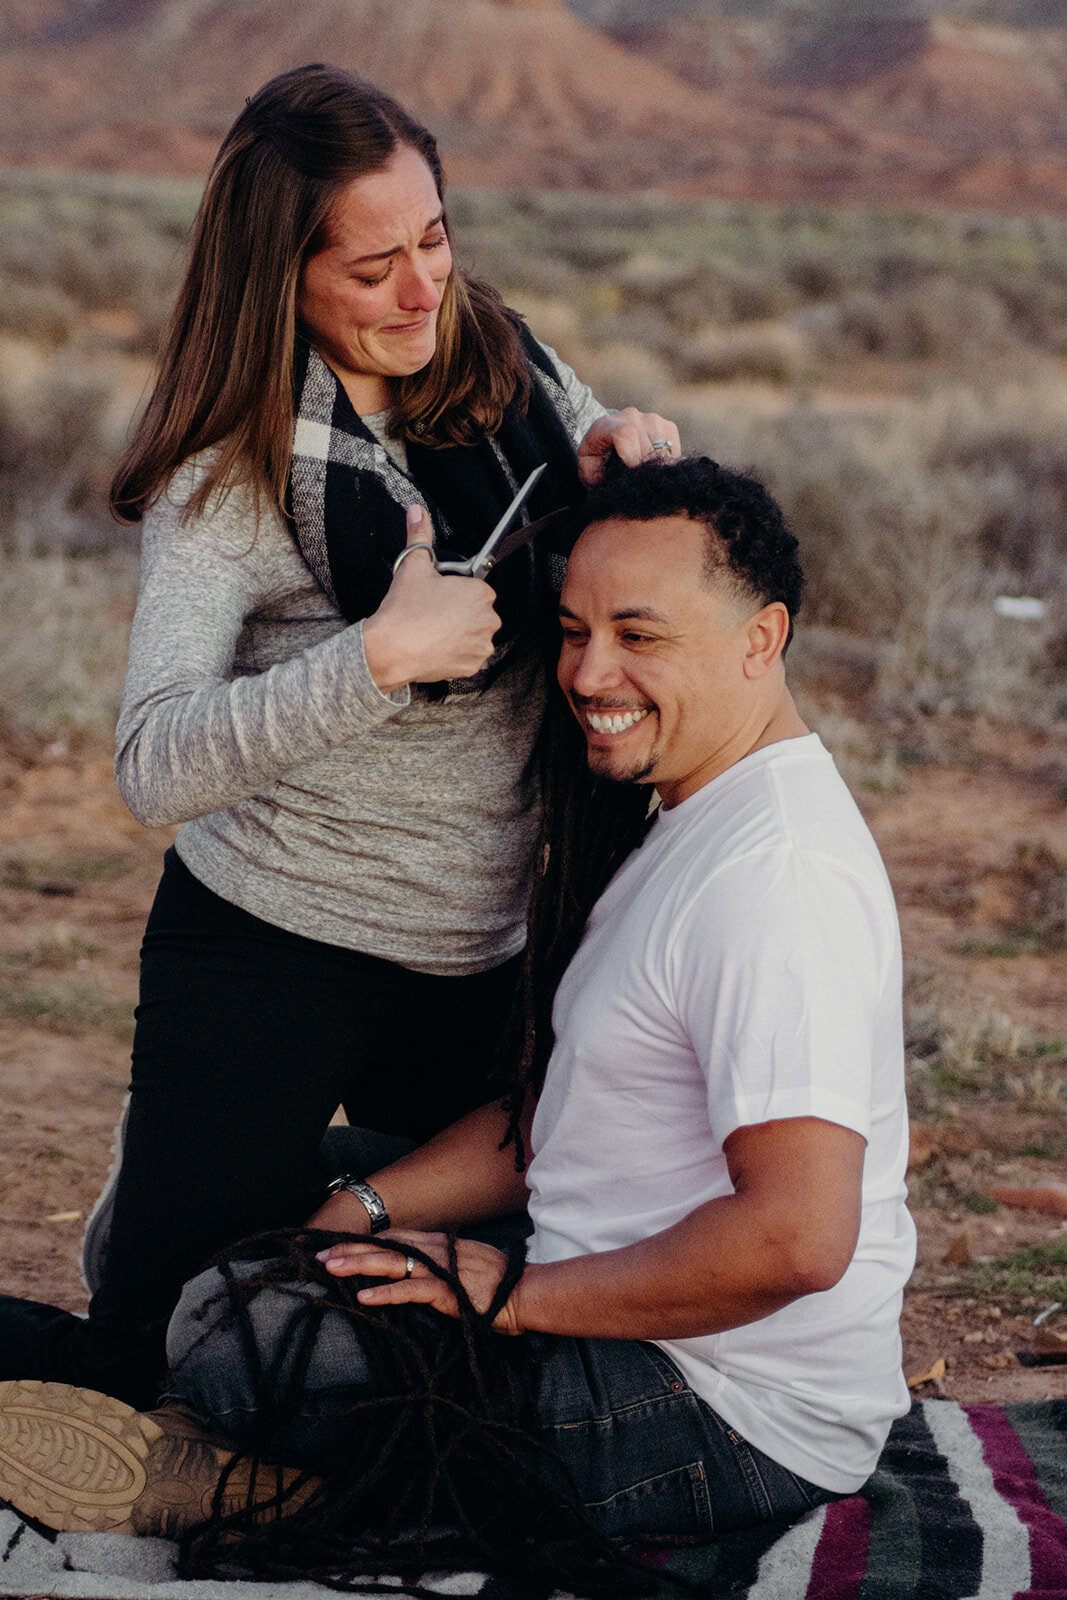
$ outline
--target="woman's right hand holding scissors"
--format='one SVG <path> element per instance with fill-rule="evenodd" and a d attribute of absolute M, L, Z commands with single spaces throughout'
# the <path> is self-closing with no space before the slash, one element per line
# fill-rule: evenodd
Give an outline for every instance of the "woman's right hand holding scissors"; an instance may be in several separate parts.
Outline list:
<path fill-rule="evenodd" d="M 492 655 L 494 634 L 500 626 L 493 589 L 481 579 L 439 574 L 430 550 L 419 549 L 400 562 L 380 608 L 363 623 L 364 650 L 370 672 L 383 695 L 413 682 L 430 682 L 474 676 Z M 407 510 L 407 545 L 433 544 L 433 529 L 425 509 L 414 505 Z"/>

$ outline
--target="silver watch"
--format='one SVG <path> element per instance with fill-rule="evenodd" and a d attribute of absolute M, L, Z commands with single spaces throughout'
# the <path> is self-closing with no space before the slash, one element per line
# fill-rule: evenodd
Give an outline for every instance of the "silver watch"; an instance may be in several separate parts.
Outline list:
<path fill-rule="evenodd" d="M 343 1191 L 351 1193 L 363 1204 L 370 1218 L 370 1231 L 373 1236 L 385 1230 L 390 1226 L 390 1219 L 387 1207 L 381 1197 L 371 1185 L 362 1179 L 350 1174 L 340 1174 L 329 1182 L 326 1189 L 326 1197 Z"/>

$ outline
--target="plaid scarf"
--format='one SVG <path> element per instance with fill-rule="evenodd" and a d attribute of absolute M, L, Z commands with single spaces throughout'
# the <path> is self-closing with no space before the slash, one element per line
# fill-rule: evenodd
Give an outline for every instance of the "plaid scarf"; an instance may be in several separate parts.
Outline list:
<path fill-rule="evenodd" d="M 420 503 L 432 517 L 437 553 L 443 558 L 464 558 L 476 552 L 530 470 L 543 461 L 549 464 L 525 511 L 531 520 L 563 505 L 579 506 L 583 497 L 573 436 L 575 413 L 541 347 L 523 327 L 522 338 L 533 381 L 529 406 L 510 403 L 498 434 L 469 447 L 433 448 L 407 440 L 408 471 L 402 470 L 356 414 L 342 385 L 319 355 L 302 338 L 297 341 L 294 365 L 295 430 L 287 509 L 299 548 L 320 585 L 350 623 L 369 615 L 379 606 L 391 582 L 393 562 L 406 541 L 405 509 Z M 548 550 L 518 552 L 490 573 L 502 622 L 492 666 L 535 620 L 545 588 L 546 557 L 567 555 L 577 533 L 565 521 L 553 531 Z M 463 682 L 484 688 L 485 673 Z"/>

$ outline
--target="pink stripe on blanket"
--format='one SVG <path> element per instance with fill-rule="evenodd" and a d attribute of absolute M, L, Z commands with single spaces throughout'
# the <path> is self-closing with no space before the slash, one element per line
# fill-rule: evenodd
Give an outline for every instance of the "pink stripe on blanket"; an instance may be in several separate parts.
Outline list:
<path fill-rule="evenodd" d="M 1002 1407 L 992 1404 L 974 1404 L 962 1407 L 976 1435 L 981 1442 L 984 1458 L 992 1473 L 995 1489 L 1013 1508 L 1029 1533 L 1032 1588 L 1016 1592 L 1014 1600 L 1061 1600 L 1067 1592 L 1067 1532 L 1063 1523 L 1049 1507 L 1032 1464 Z"/>
<path fill-rule="evenodd" d="M 870 1503 L 863 1496 L 855 1495 L 828 1505 L 821 1535 L 815 1551 L 805 1600 L 854 1600 L 866 1572 L 872 1516 Z"/>

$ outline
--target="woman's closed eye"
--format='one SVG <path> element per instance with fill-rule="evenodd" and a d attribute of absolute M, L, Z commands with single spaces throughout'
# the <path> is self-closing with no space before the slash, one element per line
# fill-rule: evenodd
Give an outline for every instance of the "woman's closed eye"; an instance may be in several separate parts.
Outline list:
<path fill-rule="evenodd" d="M 372 288 L 378 286 L 386 281 L 392 273 L 395 259 L 394 257 L 383 272 L 376 276 L 368 276 L 356 274 L 356 281 L 365 287 Z M 440 236 L 422 242 L 419 248 L 426 253 L 432 252 L 447 244 L 447 236 L 443 232 Z"/>

